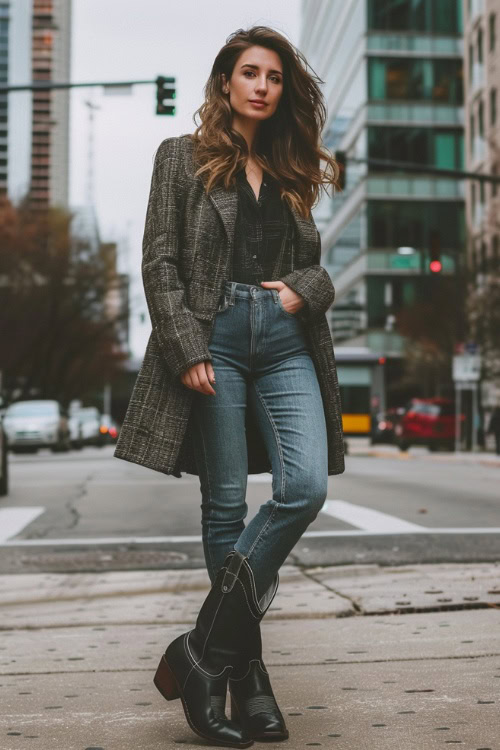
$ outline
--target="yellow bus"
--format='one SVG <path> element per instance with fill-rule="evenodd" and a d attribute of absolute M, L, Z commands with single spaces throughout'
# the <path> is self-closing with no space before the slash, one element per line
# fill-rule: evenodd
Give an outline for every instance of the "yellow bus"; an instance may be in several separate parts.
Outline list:
<path fill-rule="evenodd" d="M 384 373 L 385 357 L 365 347 L 352 347 L 339 345 L 334 348 L 340 389 L 343 417 L 343 428 L 345 436 L 370 436 L 372 431 L 372 414 L 380 412 L 385 410 L 385 382 Z"/>

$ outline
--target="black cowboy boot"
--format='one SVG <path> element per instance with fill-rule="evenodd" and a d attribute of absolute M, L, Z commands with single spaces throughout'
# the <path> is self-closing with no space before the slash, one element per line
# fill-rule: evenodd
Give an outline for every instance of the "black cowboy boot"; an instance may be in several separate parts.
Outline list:
<path fill-rule="evenodd" d="M 228 675 L 234 668 L 241 672 L 241 656 L 246 640 L 259 620 L 260 611 L 249 605 L 248 594 L 251 585 L 248 561 L 238 551 L 232 550 L 217 575 L 213 585 L 199 612 L 194 629 L 178 637 L 167 647 L 153 681 L 166 700 L 181 698 L 186 718 L 191 729 L 200 736 L 216 744 L 243 748 L 253 744 L 253 740 L 240 725 L 227 719 L 224 712 L 226 699 Z"/>
<path fill-rule="evenodd" d="M 278 741 L 288 739 L 289 733 L 282 714 L 277 704 L 270 681 L 269 675 L 262 659 L 262 645 L 260 627 L 258 622 L 248 640 L 243 656 L 242 671 L 238 674 L 233 670 L 228 682 L 231 699 L 231 719 L 240 723 L 250 737 L 256 740 L 267 741 Z M 255 608 L 259 606 L 254 598 L 252 604 Z M 266 611 L 272 600 L 266 605 Z M 254 586 L 251 594 L 255 593 Z"/>

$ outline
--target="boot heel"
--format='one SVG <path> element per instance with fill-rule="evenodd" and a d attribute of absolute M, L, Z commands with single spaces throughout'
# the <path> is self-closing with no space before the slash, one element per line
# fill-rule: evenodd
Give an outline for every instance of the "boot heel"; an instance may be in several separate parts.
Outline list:
<path fill-rule="evenodd" d="M 153 680 L 156 687 L 166 700 L 170 701 L 180 697 L 180 693 L 174 675 L 169 666 L 164 655 L 163 655 Z"/>

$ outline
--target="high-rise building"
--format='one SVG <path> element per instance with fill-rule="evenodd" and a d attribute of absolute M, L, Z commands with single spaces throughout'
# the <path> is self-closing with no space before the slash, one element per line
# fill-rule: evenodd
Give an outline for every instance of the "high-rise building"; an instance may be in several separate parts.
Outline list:
<path fill-rule="evenodd" d="M 68 206 L 69 118 L 69 90 L 33 91 L 31 180 L 30 195 L 33 205 L 42 208 L 52 205 Z M 33 81 L 44 81 L 65 82 L 70 80 L 70 46 L 71 0 L 33 0 L 32 39 L 32 61 Z"/>
<path fill-rule="evenodd" d="M 464 0 L 465 74 L 465 126 L 467 171 L 500 176 L 500 7 L 497 0 Z M 484 304 L 488 309 L 496 304 L 491 295 L 500 273 L 500 184 L 469 180 L 466 193 L 469 267 L 473 272 L 476 294 L 470 295 L 480 307 L 470 310 L 474 322 L 473 328 L 478 336 L 482 356 L 481 405 L 488 425 L 489 416 L 496 405 L 500 404 L 500 367 L 498 344 L 498 335 L 482 314 Z"/>
<path fill-rule="evenodd" d="M 11 92 L 8 97 L 9 107 L 9 123 L 8 141 L 9 163 L 8 190 L 10 196 L 16 202 L 27 194 L 33 207 L 41 209 L 56 205 L 68 208 L 69 176 L 69 89 L 26 92 Z M 9 52 L 9 83 L 14 86 L 35 81 L 68 82 L 70 76 L 71 0 L 17 0 L 10 7 Z"/>
<path fill-rule="evenodd" d="M 465 122 L 467 165 L 468 170 L 480 173 L 500 174 L 500 38 L 500 7 L 497 0 L 466 0 L 465 5 Z M 500 191 L 496 185 L 469 181 L 467 192 L 467 222 L 470 240 L 469 247 L 470 259 L 477 272 L 484 274 L 492 267 L 500 271 L 500 234 L 499 203 Z"/>
<path fill-rule="evenodd" d="M 431 261 L 439 260 L 443 275 L 452 272 L 465 244 L 464 198 L 462 182 L 452 178 L 398 170 L 394 167 L 366 164 L 366 159 L 389 160 L 457 170 L 463 169 L 463 93 L 462 89 L 463 47 L 462 0 L 303 0 L 303 29 L 299 45 L 315 72 L 322 78 L 329 116 L 322 139 L 330 150 L 347 152 L 346 188 L 341 195 L 324 196 L 315 213 L 322 238 L 323 262 L 336 285 L 336 303 L 330 312 L 335 342 L 366 347 L 389 357 L 400 357 L 405 341 L 393 330 L 396 313 L 424 296 L 429 283 Z"/>
<path fill-rule="evenodd" d="M 0 195 L 5 195 L 7 192 L 8 170 L 8 96 L 0 92 Z M 8 82 L 9 31 L 9 2 L 3 0 L 0 4 L 0 82 L 4 84 Z"/>

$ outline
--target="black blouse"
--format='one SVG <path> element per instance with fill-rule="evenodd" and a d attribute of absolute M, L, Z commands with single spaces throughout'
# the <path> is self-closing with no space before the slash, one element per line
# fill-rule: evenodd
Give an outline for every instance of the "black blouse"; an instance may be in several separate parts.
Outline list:
<path fill-rule="evenodd" d="M 235 230 L 235 241 L 230 280 L 250 284 L 259 285 L 261 281 L 273 281 L 273 270 L 285 255 L 292 252 L 294 236 L 294 224 L 287 203 L 280 198 L 279 185 L 273 177 L 264 171 L 258 201 L 246 175 L 245 169 L 243 168 L 236 174 L 238 198 L 238 206 Z"/>

